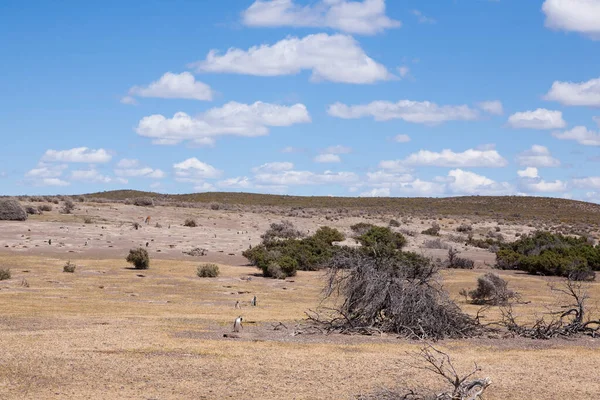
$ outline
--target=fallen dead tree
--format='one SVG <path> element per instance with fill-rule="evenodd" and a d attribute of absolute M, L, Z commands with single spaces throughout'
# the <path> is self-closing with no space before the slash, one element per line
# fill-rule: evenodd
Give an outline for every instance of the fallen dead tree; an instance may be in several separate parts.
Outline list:
<path fill-rule="evenodd" d="M 412 356 L 417 359 L 418 363 L 407 363 L 408 367 L 424 370 L 432 373 L 440 377 L 450 386 L 450 390 L 440 391 L 442 392 L 427 388 L 409 389 L 400 389 L 396 390 L 384 389 L 369 395 L 358 396 L 358 400 L 476 400 L 481 399 L 484 392 L 490 386 L 492 382 L 490 378 L 471 379 L 482 370 L 476 363 L 470 373 L 461 375 L 455 368 L 449 355 L 446 353 L 430 345 L 426 345 L 416 354 Z"/>
<path fill-rule="evenodd" d="M 545 317 L 538 318 L 532 325 L 523 325 L 518 322 L 511 305 L 501 308 L 502 315 L 502 319 L 499 324 L 504 327 L 511 333 L 516 336 L 537 339 L 549 339 L 557 337 L 568 337 L 585 334 L 595 337 L 600 336 L 600 320 L 596 319 L 592 319 L 587 315 L 586 302 L 589 298 L 588 283 L 580 281 L 574 280 L 569 277 L 560 285 L 550 285 L 551 290 L 557 293 L 568 300 L 568 304 L 561 306 L 561 310 L 549 312 L 549 320 Z"/>

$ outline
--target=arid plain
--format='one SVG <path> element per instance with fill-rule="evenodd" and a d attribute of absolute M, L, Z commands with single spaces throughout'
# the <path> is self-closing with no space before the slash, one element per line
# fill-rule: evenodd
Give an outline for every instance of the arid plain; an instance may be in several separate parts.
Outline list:
<path fill-rule="evenodd" d="M 472 223 L 476 235 L 482 236 L 499 226 L 507 241 L 551 222 L 514 219 L 500 223 L 492 216 L 412 215 L 407 212 L 315 212 L 304 215 L 279 209 L 269 212 L 238 208 L 220 209 L 165 206 L 146 207 L 89 200 L 77 204 L 72 214 L 59 214 L 59 207 L 21 222 L 0 221 L 0 268 L 11 268 L 11 279 L 0 281 L 0 399 L 349 399 L 381 388 L 415 384 L 442 387 L 444 383 L 428 373 L 405 364 L 423 343 L 384 335 L 369 336 L 310 333 L 303 329 L 306 311 L 321 307 L 324 272 L 302 272 L 285 280 L 265 279 L 240 253 L 258 242 L 270 223 L 288 220 L 307 234 L 324 225 L 337 228 L 350 236 L 350 225 L 363 221 L 386 226 L 393 217 L 401 222 L 401 229 L 415 234 L 408 237 L 410 250 L 443 259 L 447 250 L 426 248 L 427 236 L 419 233 L 436 221 L 441 227 L 441 241 L 455 246 L 477 264 L 474 270 L 444 270 L 442 276 L 445 288 L 464 310 L 474 315 L 479 307 L 467 304 L 458 291 L 475 287 L 477 277 L 491 269 L 496 256 L 486 250 L 460 244 L 456 228 L 463 223 Z M 440 341 L 434 345 L 450 354 L 460 368 L 469 371 L 475 361 L 493 382 L 486 394 L 486 399 L 594 399 L 600 391 L 600 339 L 584 336 L 574 339 L 535 340 L 489 335 L 477 339 Z M 515 307 L 524 320 L 545 312 L 559 301 L 547 286 L 553 279 L 514 272 L 497 271 L 527 302 Z M 152 259 L 149 270 L 132 270 L 125 259 L 130 248 L 146 247 Z M 216 262 L 222 272 L 218 278 L 200 278 L 195 274 L 198 264 Z M 245 324 L 239 338 L 226 338 L 237 315 L 243 315 Z M 591 310 L 600 307 L 600 285 L 591 283 Z M 63 266 L 69 260 L 77 265 L 75 273 L 64 273 Z M 207 249 L 204 257 L 185 254 L 196 248 Z M 187 218 L 196 219 L 197 228 L 182 226 Z M 491 320 L 498 311 L 491 308 L 485 315 Z M 259 305 L 249 305 L 255 295 Z"/>

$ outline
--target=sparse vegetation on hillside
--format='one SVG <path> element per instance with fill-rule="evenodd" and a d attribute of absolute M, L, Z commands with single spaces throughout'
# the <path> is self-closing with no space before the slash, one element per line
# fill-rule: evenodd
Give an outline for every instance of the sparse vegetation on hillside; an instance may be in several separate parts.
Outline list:
<path fill-rule="evenodd" d="M 0 268 L 0 281 L 5 280 L 7 280 L 11 278 L 11 273 L 10 269 L 6 268 Z"/>
<path fill-rule="evenodd" d="M 60 210 L 61 213 L 64 214 L 71 214 L 74 209 L 75 209 L 75 205 L 73 201 L 69 199 L 66 199 L 64 202 L 63 206 Z"/>
<path fill-rule="evenodd" d="M 76 264 L 69 262 L 71 261 L 66 261 L 68 262 L 63 266 L 63 272 L 70 273 L 74 273 L 76 269 Z"/>
<path fill-rule="evenodd" d="M 195 219 L 189 218 L 184 221 L 184 226 L 189 227 L 197 227 L 198 225 Z"/>
<path fill-rule="evenodd" d="M 220 273 L 218 265 L 211 263 L 206 263 L 208 264 L 203 264 L 197 267 L 197 276 L 203 278 L 211 278 L 218 277 Z"/>

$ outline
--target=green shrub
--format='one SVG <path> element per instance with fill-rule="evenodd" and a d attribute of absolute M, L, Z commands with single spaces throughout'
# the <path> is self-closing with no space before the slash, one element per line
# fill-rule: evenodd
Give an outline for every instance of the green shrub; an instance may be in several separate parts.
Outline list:
<path fill-rule="evenodd" d="M 203 264 L 197 267 L 197 276 L 200 277 L 204 278 L 206 277 L 211 278 L 218 277 L 220 273 L 218 265 L 210 263 L 206 264 Z"/>
<path fill-rule="evenodd" d="M 11 273 L 10 269 L 6 268 L 0 268 L 0 281 L 5 280 L 7 280 L 11 278 Z"/>
<path fill-rule="evenodd" d="M 129 255 L 127 256 L 126 261 L 134 265 L 134 269 L 149 269 L 149 262 L 150 262 L 148 253 L 145 249 L 141 248 L 135 249 L 130 249 Z"/>
<path fill-rule="evenodd" d="M 561 276 L 566 277 L 570 276 L 575 279 L 592 280 L 595 275 L 593 271 L 600 271 L 600 247 L 592 244 L 584 237 L 573 237 L 539 231 L 527 236 L 523 236 L 518 240 L 512 243 L 502 244 L 496 255 L 496 267 L 502 269 L 515 269 L 525 271 L 531 274 Z"/>
<path fill-rule="evenodd" d="M 375 226 L 375 225 L 369 223 L 361 222 L 351 226 L 350 229 L 358 236 L 360 236 L 364 234 L 370 230 L 371 228 Z"/>
<path fill-rule="evenodd" d="M 326 227 L 328 226 L 320 227 L 312 237 L 313 239 L 318 240 L 331 245 L 335 242 L 340 242 L 346 239 L 345 238 L 344 234 L 334 228 Z"/>
<path fill-rule="evenodd" d="M 63 272 L 68 273 L 74 273 L 76 269 L 76 265 L 74 264 L 69 261 L 64 265 L 63 270 Z"/>
<path fill-rule="evenodd" d="M 389 227 L 372 226 L 366 233 L 356 238 L 358 241 L 365 249 L 377 251 L 393 251 L 402 249 L 407 243 L 406 238 L 401 233 L 393 232 Z"/>
<path fill-rule="evenodd" d="M 278 279 L 285 279 L 286 277 L 285 273 L 284 273 L 279 265 L 275 261 L 271 261 L 263 271 L 263 276 Z"/>

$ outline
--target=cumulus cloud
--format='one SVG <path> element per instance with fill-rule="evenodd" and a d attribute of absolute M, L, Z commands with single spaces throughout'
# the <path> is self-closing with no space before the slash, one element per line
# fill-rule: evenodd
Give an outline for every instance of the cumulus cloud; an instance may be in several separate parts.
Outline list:
<path fill-rule="evenodd" d="M 542 130 L 547 129 L 558 129 L 566 127 L 566 123 L 563 119 L 561 111 L 555 111 L 539 108 L 533 111 L 518 112 L 510 116 L 508 120 L 508 125 L 513 128 L 538 129 Z"/>
<path fill-rule="evenodd" d="M 572 182 L 573 186 L 577 188 L 588 189 L 600 189 L 600 176 L 592 176 L 594 177 L 577 178 L 573 179 Z"/>
<path fill-rule="evenodd" d="M 269 127 L 283 127 L 301 123 L 307 123 L 311 121 L 310 117 L 306 108 L 303 104 L 296 104 L 292 106 L 284 106 L 260 102 L 252 104 L 245 104 L 234 102 L 230 102 L 219 108 L 213 108 L 195 117 L 179 111 L 171 118 L 167 118 L 162 115 L 153 115 L 142 118 L 135 131 L 142 136 L 152 138 L 155 144 L 174 144 L 189 140 L 197 144 L 206 145 L 214 142 L 215 137 L 222 135 L 233 135 L 250 137 L 266 135 L 269 133 Z"/>
<path fill-rule="evenodd" d="M 195 78 L 190 72 L 185 72 L 178 74 L 167 72 L 158 80 L 153 82 L 146 86 L 135 86 L 130 89 L 128 98 L 133 98 L 133 96 L 144 97 L 149 97 L 171 99 L 184 99 L 203 100 L 208 101 L 213 99 L 213 92 L 209 85 L 195 80 Z"/>
<path fill-rule="evenodd" d="M 60 187 L 69 186 L 70 184 L 69 182 L 62 180 L 58 178 L 45 178 L 36 181 L 33 183 L 37 186 L 56 186 Z"/>
<path fill-rule="evenodd" d="M 508 194 L 514 191 L 513 187 L 508 182 L 497 182 L 482 175 L 477 174 L 473 172 L 460 169 L 455 169 L 448 172 L 447 189 L 448 191 L 454 194 L 464 194 L 501 195 Z"/>
<path fill-rule="evenodd" d="M 294 164 L 290 162 L 270 162 L 261 165 L 257 167 L 252 168 L 253 173 L 273 172 L 286 171 L 294 169 Z"/>
<path fill-rule="evenodd" d="M 556 158 L 552 157 L 550 151 L 545 146 L 537 145 L 533 145 L 530 149 L 521 153 L 517 155 L 517 160 L 518 164 L 522 166 L 539 167 L 557 167 L 561 165 L 560 161 Z"/>
<path fill-rule="evenodd" d="M 174 164 L 173 167 L 175 171 L 175 175 L 183 180 L 190 181 L 206 179 L 214 179 L 218 178 L 222 175 L 222 171 L 218 170 L 212 166 L 206 163 L 200 161 L 194 157 L 185 160 L 179 163 Z"/>
<path fill-rule="evenodd" d="M 107 151 L 101 148 L 96 150 L 85 147 L 79 147 L 67 150 L 54 150 L 50 149 L 46 151 L 42 158 L 42 161 L 49 162 L 85 163 L 95 164 L 96 163 L 105 163 L 110 161 L 112 157 Z"/>
<path fill-rule="evenodd" d="M 495 115 L 502 115 L 504 112 L 502 102 L 501 102 L 497 100 L 492 100 L 494 101 L 484 101 L 477 104 L 479 108 L 487 113 Z"/>
<path fill-rule="evenodd" d="M 190 64 L 199 72 L 228 73 L 262 76 L 296 75 L 305 69 L 311 71 L 311 81 L 327 81 L 356 84 L 368 84 L 393 78 L 393 76 L 386 67 L 369 58 L 353 37 L 339 34 L 331 35 L 322 33 L 307 36 L 301 39 L 294 37 L 289 37 L 271 45 L 254 46 L 246 51 L 241 49 L 231 48 L 224 54 L 220 54 L 215 50 L 210 51 L 205 60 Z"/>
<path fill-rule="evenodd" d="M 129 159 L 123 158 L 125 159 L 121 159 L 117 164 L 117 167 L 120 168 L 131 168 L 138 167 L 139 165 L 139 160 L 135 159 Z"/>
<path fill-rule="evenodd" d="M 30 170 L 24 175 L 29 178 L 55 178 L 60 176 L 69 167 L 65 164 L 56 165 L 40 163 L 37 167 Z"/>
<path fill-rule="evenodd" d="M 165 172 L 159 169 L 155 169 L 148 167 L 143 167 L 141 168 L 135 168 L 115 169 L 115 175 L 122 177 L 136 177 L 147 178 L 160 179 L 166 176 Z"/>
<path fill-rule="evenodd" d="M 92 183 L 108 183 L 112 182 L 112 178 L 109 177 L 102 174 L 97 170 L 92 168 L 87 170 L 76 170 L 71 172 L 71 180 L 82 181 Z"/>
<path fill-rule="evenodd" d="M 600 40 L 600 24 L 597 22 L 600 21 L 600 1 L 596 0 L 546 0 L 542 6 L 542 10 L 546 16 L 545 24 L 548 28 L 560 30 L 577 32 L 586 35 L 593 39 Z"/>
<path fill-rule="evenodd" d="M 320 163 L 337 163 L 341 162 L 341 159 L 339 155 L 330 153 L 324 153 L 326 154 L 321 154 L 316 156 L 314 159 L 315 162 Z"/>
<path fill-rule="evenodd" d="M 548 100 L 560 102 L 562 104 L 572 106 L 585 106 L 600 107 L 600 78 L 596 78 L 585 82 L 579 82 L 581 83 L 556 81 L 553 83 L 551 88 L 544 98 Z"/>
<path fill-rule="evenodd" d="M 404 166 L 427 166 L 450 167 L 504 167 L 509 163 L 494 149 L 486 150 L 469 149 L 458 153 L 446 148 L 440 152 L 435 152 L 427 150 L 421 150 L 415 153 L 410 154 L 406 159 L 393 161 L 381 161 L 380 167 L 386 169 L 393 169 Z"/>
<path fill-rule="evenodd" d="M 567 183 L 559 180 L 551 181 L 546 181 L 539 177 L 535 178 L 522 178 L 519 184 L 520 189 L 524 192 L 529 193 L 554 193 L 565 192 L 567 189 Z"/>
<path fill-rule="evenodd" d="M 399 134 L 394 137 L 394 141 L 400 143 L 406 143 L 411 141 L 411 139 L 408 135 L 404 134 Z"/>
<path fill-rule="evenodd" d="M 379 33 L 387 29 L 401 27 L 401 22 L 390 19 L 385 13 L 385 0 L 366 0 L 360 1 L 338 0 L 321 0 L 312 5 L 300 5 L 291 0 L 256 0 L 249 8 L 242 13 L 243 23 L 248 26 L 265 27 L 280 27 L 284 26 L 299 27 L 310 27 L 329 28 L 350 33 L 369 35 Z"/>
<path fill-rule="evenodd" d="M 592 131 L 587 128 L 583 126 L 577 126 L 569 130 L 562 132 L 554 132 L 553 135 L 556 138 L 563 140 L 573 140 L 583 145 L 588 146 L 600 146 L 600 133 Z"/>
<path fill-rule="evenodd" d="M 517 173 L 519 177 L 528 178 L 537 178 L 538 176 L 538 169 L 534 167 L 528 167 L 523 170 L 518 170 Z"/>
<path fill-rule="evenodd" d="M 466 105 L 450 106 L 440 106 L 434 103 L 427 101 L 422 102 L 407 100 L 401 100 L 395 103 L 384 101 L 375 101 L 365 105 L 355 105 L 349 106 L 339 102 L 333 104 L 328 107 L 328 113 L 332 116 L 345 119 L 353 119 L 367 117 L 372 117 L 377 121 L 385 121 L 395 119 L 400 119 L 408 122 L 434 125 L 448 121 L 459 120 L 476 120 L 479 116 L 477 110 L 471 108 Z"/>
<path fill-rule="evenodd" d="M 217 182 L 217 186 L 221 188 L 234 189 L 247 189 L 252 188 L 253 184 L 249 178 L 244 176 L 245 177 L 238 177 L 226 179 L 221 181 Z"/>

